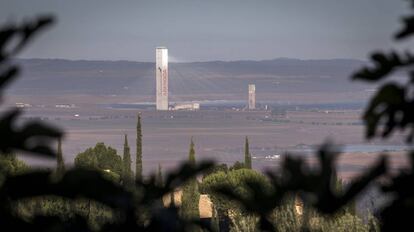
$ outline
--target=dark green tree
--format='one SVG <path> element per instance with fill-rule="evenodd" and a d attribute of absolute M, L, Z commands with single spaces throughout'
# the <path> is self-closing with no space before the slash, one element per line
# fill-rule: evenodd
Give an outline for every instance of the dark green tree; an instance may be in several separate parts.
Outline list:
<path fill-rule="evenodd" d="M 61 198 L 51 197 L 44 197 L 34 200 L 33 203 L 35 206 L 37 212 L 47 215 L 59 215 L 63 218 L 68 218 L 70 214 L 70 206 L 69 202 Z M 65 167 L 62 149 L 62 139 L 60 138 L 58 139 L 56 159 L 57 163 L 56 169 L 56 173 L 58 177 L 62 177 L 66 171 Z"/>
<path fill-rule="evenodd" d="M 75 166 L 78 167 L 90 169 L 103 171 L 107 176 L 114 180 L 119 180 L 122 175 L 123 164 L 122 159 L 118 154 L 117 156 L 117 152 L 113 147 L 107 146 L 103 143 L 97 143 L 95 147 L 86 149 L 84 152 L 78 154 L 75 158 Z"/>
<path fill-rule="evenodd" d="M 245 139 L 244 154 L 245 152 L 244 156 L 244 160 L 245 158 L 244 164 L 246 168 L 251 169 L 252 167 L 252 161 L 250 152 L 249 147 L 249 141 L 247 136 L 246 135 Z"/>
<path fill-rule="evenodd" d="M 136 175 L 136 180 L 141 180 L 142 178 L 143 167 L 142 166 L 142 137 L 141 120 L 141 116 L 139 113 L 137 116 L 137 126 L 136 131 L 137 135 L 136 142 L 136 170 L 135 177 Z"/>
<path fill-rule="evenodd" d="M 60 175 L 64 173 L 65 171 L 65 167 L 63 155 L 62 150 L 62 142 L 60 138 L 58 139 L 57 154 L 57 165 L 56 172 Z"/>
<path fill-rule="evenodd" d="M 221 211 L 226 212 L 231 209 L 235 209 L 239 208 L 238 204 L 234 201 L 229 198 L 219 194 L 215 193 L 215 188 L 222 186 L 228 186 L 238 193 L 244 195 L 249 195 L 251 191 L 246 183 L 249 182 L 259 182 L 267 188 L 260 190 L 264 192 L 271 188 L 270 183 L 266 176 L 257 171 L 253 170 L 245 169 L 239 169 L 226 172 L 217 172 L 205 177 L 201 185 L 200 184 L 200 189 L 203 194 L 209 194 L 210 198 L 214 204 L 217 211 Z"/>
<path fill-rule="evenodd" d="M 191 138 L 190 142 L 189 157 L 189 163 L 194 166 L 195 166 L 196 162 L 195 153 L 195 146 L 193 140 L 193 138 Z"/>
<path fill-rule="evenodd" d="M 29 170 L 29 168 L 26 163 L 20 160 L 13 154 L 0 154 L 0 183 L 2 179 L 1 175 L 14 175 L 22 173 Z"/>
<path fill-rule="evenodd" d="M 212 209 L 212 214 L 211 223 L 211 227 L 213 230 L 214 231 L 218 232 L 220 231 L 220 227 L 219 223 L 220 219 L 216 209 L 215 208 L 213 204 Z"/>
<path fill-rule="evenodd" d="M 156 177 L 156 182 L 157 186 L 162 187 L 163 187 L 164 183 L 163 182 L 162 167 L 160 163 L 158 166 L 158 171 Z"/>
<path fill-rule="evenodd" d="M 241 162 L 237 161 L 229 168 L 229 171 L 235 170 L 242 169 L 246 168 L 245 164 Z"/>
<path fill-rule="evenodd" d="M 123 162 L 122 179 L 124 186 L 129 186 L 132 182 L 132 178 L 131 161 L 130 148 L 128 144 L 128 140 L 127 135 L 126 133 L 124 137 L 123 157 Z"/>
<path fill-rule="evenodd" d="M 181 210 L 181 216 L 186 219 L 198 219 L 199 217 L 199 202 L 200 196 L 198 188 L 198 182 L 196 177 L 194 177 L 188 181 L 184 186 L 183 188 Z M 189 164 L 194 167 L 196 164 L 194 144 L 192 137 L 191 139 L 189 153 Z"/>
<path fill-rule="evenodd" d="M 204 194 L 208 194 L 212 202 L 217 213 L 217 216 L 219 220 L 220 228 L 227 231 L 231 223 L 231 214 L 237 212 L 241 212 L 242 208 L 240 204 L 232 199 L 216 192 L 216 189 L 223 186 L 227 186 L 238 194 L 245 196 L 250 196 L 253 191 L 252 191 L 247 183 L 261 183 L 262 188 L 257 191 L 266 192 L 271 188 L 269 180 L 263 174 L 251 169 L 241 168 L 243 169 L 232 170 L 225 172 L 220 171 L 206 176 L 200 186 L 200 192 Z M 243 211 L 243 215 L 246 215 Z"/>
<path fill-rule="evenodd" d="M 228 173 L 227 172 L 231 169 L 227 165 L 227 164 L 222 163 L 224 164 L 217 164 L 211 169 L 204 173 L 203 177 L 202 175 L 202 180 L 206 177 L 210 175 L 221 171 L 222 172 Z"/>

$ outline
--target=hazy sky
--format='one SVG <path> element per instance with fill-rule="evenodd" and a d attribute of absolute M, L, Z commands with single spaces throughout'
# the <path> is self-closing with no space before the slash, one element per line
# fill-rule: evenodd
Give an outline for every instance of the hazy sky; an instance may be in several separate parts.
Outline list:
<path fill-rule="evenodd" d="M 408 12 L 408 1 L 398 0 L 162 0 L 6 0 L 0 0 L 0 23 L 17 22 L 42 13 L 52 13 L 57 16 L 58 22 L 48 31 L 42 34 L 22 55 L 23 57 L 46 58 L 153 61 L 156 45 L 169 47 L 170 58 L 177 61 L 228 60 L 251 59 L 256 60 L 283 57 L 309 59 L 342 58 L 352 58 L 365 59 L 371 50 L 392 46 L 391 35 L 400 28 L 399 18 Z"/>

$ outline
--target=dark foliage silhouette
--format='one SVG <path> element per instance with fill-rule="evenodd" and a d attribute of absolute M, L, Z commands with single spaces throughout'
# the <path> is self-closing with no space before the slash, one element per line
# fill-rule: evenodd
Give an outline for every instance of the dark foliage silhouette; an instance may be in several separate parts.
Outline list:
<path fill-rule="evenodd" d="M 175 172 L 168 174 L 164 186 L 159 186 L 154 176 L 147 181 L 137 180 L 134 188 L 130 191 L 108 179 L 100 171 L 75 168 L 62 173 L 57 177 L 53 171 L 42 170 L 38 171 L 33 170 L 16 174 L 4 174 L 3 181 L 0 186 L 0 227 L 2 231 L 91 231 L 86 218 L 75 213 L 70 218 L 63 218 L 58 215 L 48 215 L 36 214 L 29 220 L 21 216 L 15 210 L 19 202 L 39 196 L 55 196 L 74 201 L 78 199 L 88 199 L 110 207 L 119 216 L 115 222 L 107 223 L 102 226 L 102 231 L 187 231 L 195 226 L 209 230 L 208 226 L 203 224 L 198 220 L 183 220 L 178 215 L 178 209 L 173 206 L 166 208 L 159 205 L 160 199 L 189 180 L 212 167 L 212 163 L 204 162 L 197 165 L 184 164 Z M 17 150 L 29 152 L 37 156 L 56 157 L 56 152 L 51 147 L 52 141 L 60 139 L 63 134 L 57 129 L 38 122 L 30 122 L 18 128 L 14 126 L 21 111 L 11 110 L 3 115 L 0 121 L 0 150 L 2 155 Z M 0 89 L 17 77 L 19 69 L 10 59 L 27 45 L 40 30 L 50 25 L 55 20 L 47 15 L 21 25 L 8 25 L 0 31 Z M 13 48 L 9 46 L 18 39 Z"/>
<path fill-rule="evenodd" d="M 250 189 L 250 194 L 241 195 L 234 191 L 234 189 L 227 186 L 218 186 L 215 190 L 216 192 L 239 202 L 246 211 L 259 216 L 260 229 L 264 231 L 276 231 L 276 227 L 272 223 L 270 216 L 275 208 L 283 206 L 284 202 L 292 196 L 297 195 L 306 204 L 311 206 L 321 213 L 326 214 L 333 214 L 352 201 L 368 184 L 386 171 L 386 159 L 382 156 L 375 165 L 358 178 L 353 181 L 347 189 L 342 192 L 335 192 L 336 178 L 335 161 L 338 154 L 332 150 L 332 146 L 328 145 L 323 145 L 318 152 L 319 168 L 312 168 L 307 165 L 302 158 L 297 158 L 287 155 L 283 162 L 279 172 L 266 172 L 269 178 L 272 186 L 269 191 L 263 191 L 270 188 L 259 182 L 252 182 L 248 181 L 244 184 Z M 306 228 L 306 221 L 304 225 Z"/>
<path fill-rule="evenodd" d="M 133 188 L 129 190 L 105 178 L 101 172 L 95 170 L 69 169 L 56 179 L 52 171 L 33 171 L 17 174 L 6 174 L 0 188 L 0 228 L 4 231 L 91 231 L 85 216 L 76 214 L 64 219 L 58 216 L 36 214 L 29 220 L 24 219 L 13 209 L 19 201 L 38 196 L 57 196 L 73 201 L 84 198 L 103 204 L 111 208 L 117 214 L 116 221 L 106 223 L 102 226 L 101 231 L 192 231 L 196 226 L 209 231 L 209 226 L 194 218 L 186 219 L 180 217 L 178 208 L 171 204 L 169 208 L 162 207 L 161 199 L 197 176 L 201 173 L 212 170 L 215 166 L 210 162 L 195 164 L 185 163 L 176 171 L 166 175 L 163 185 L 159 184 L 158 178 L 154 175 L 147 180 L 137 179 Z M 384 194 L 390 196 L 390 202 L 379 212 L 382 231 L 403 231 L 412 230 L 413 224 L 412 217 L 414 210 L 414 153 L 410 153 L 411 167 L 395 175 L 388 173 L 386 156 L 380 156 L 376 162 L 344 189 L 338 191 L 336 187 L 337 174 L 335 165 L 338 155 L 333 146 L 327 144 L 322 146 L 317 154 L 319 166 L 311 167 L 302 158 L 286 155 L 280 169 L 267 172 L 270 187 L 258 181 L 246 180 L 244 184 L 248 190 L 248 194 L 241 194 L 227 185 L 216 186 L 214 192 L 239 203 L 245 212 L 259 217 L 258 228 L 263 231 L 278 231 L 271 218 L 272 212 L 293 196 L 299 198 L 308 207 L 324 215 L 333 215 L 348 205 L 370 184 L 379 184 Z M 414 85 L 413 56 L 408 51 L 403 54 L 392 51 L 388 53 L 376 52 L 372 56 L 373 67 L 366 67 L 355 73 L 352 79 L 370 82 L 386 81 L 393 72 L 408 72 L 408 80 L 405 84 L 390 80 L 381 87 L 371 100 L 363 116 L 366 126 L 366 135 L 368 139 L 379 137 L 386 138 L 397 130 L 408 130 L 407 143 L 414 139 L 414 100 L 412 93 Z M 20 112 L 13 109 L 2 117 L 0 123 L 0 152 L 6 153 L 18 150 L 30 152 L 35 155 L 55 157 L 56 153 L 49 145 L 63 135 L 60 131 L 49 126 L 35 122 L 30 122 L 19 128 L 14 127 Z M 39 30 L 51 24 L 52 17 L 40 17 L 39 19 L 17 26 L 11 25 L 0 31 L 0 89 L 17 76 L 19 68 L 9 60 L 28 43 Z M 402 30 L 394 37 L 398 40 L 407 39 L 414 33 L 414 15 L 404 18 Z M 309 231 L 309 216 L 305 211 L 301 225 L 303 231 Z M 11 39 L 19 39 L 17 45 L 10 48 Z M 380 177 L 388 180 L 383 182 L 375 181 Z"/>
<path fill-rule="evenodd" d="M 55 156 L 55 153 L 49 146 L 51 139 L 56 139 L 62 136 L 62 132 L 47 125 L 36 122 L 28 123 L 20 128 L 16 128 L 15 124 L 20 114 L 20 110 L 11 110 L 3 115 L 0 120 L 0 132 L 1 136 L 0 143 L 0 151 L 4 153 L 8 153 L 12 150 L 19 150 L 36 153 L 37 155 L 50 156 Z M 2 89 L 14 79 L 15 79 L 19 72 L 19 68 L 15 65 L 11 63 L 10 59 L 25 47 L 39 31 L 47 27 L 53 22 L 53 18 L 49 17 L 39 17 L 36 21 L 26 23 L 20 26 L 7 26 L 0 30 L 0 89 Z"/>
<path fill-rule="evenodd" d="M 384 80 L 390 77 L 392 73 L 399 72 L 408 72 L 408 80 L 404 83 L 400 83 L 392 80 L 383 85 L 371 100 L 367 109 L 363 117 L 366 124 L 366 135 L 369 139 L 374 137 L 378 134 L 384 138 L 389 136 L 394 130 L 409 130 L 407 137 L 407 142 L 411 142 L 414 137 L 414 99 L 411 93 L 414 85 L 414 73 L 412 70 L 414 62 L 414 55 L 408 50 L 401 54 L 396 51 L 391 51 L 387 56 L 386 52 L 375 52 L 372 56 L 372 62 L 376 65 L 373 67 L 367 67 L 357 72 L 353 75 L 353 79 L 370 82 L 375 82 L 380 80 Z M 398 40 L 407 39 L 413 34 L 414 26 L 414 14 L 404 19 L 404 28 L 394 36 Z M 412 7 L 414 11 L 414 0 Z"/>
<path fill-rule="evenodd" d="M 378 64 L 373 68 L 365 68 L 355 73 L 354 79 L 365 81 L 369 81 L 388 80 L 378 91 L 372 99 L 363 117 L 366 123 L 366 134 L 368 138 L 373 138 L 378 135 L 383 138 L 389 137 L 394 132 L 398 130 L 405 132 L 407 129 L 406 142 L 411 143 L 414 137 L 414 98 L 412 94 L 414 83 L 414 57 L 411 52 L 407 50 L 402 54 L 392 50 L 392 57 L 385 58 L 384 52 L 377 52 L 371 59 Z M 410 167 L 406 170 L 401 170 L 400 173 L 394 176 L 389 176 L 389 181 L 381 186 L 384 193 L 390 194 L 392 201 L 384 208 L 380 214 L 382 224 L 381 227 L 383 231 L 405 231 L 412 230 L 413 226 L 412 217 L 414 210 L 414 154 L 412 150 L 408 155 L 410 162 Z M 403 28 L 394 36 L 397 41 L 410 38 L 414 33 L 414 13 L 409 16 L 403 18 Z M 393 72 L 407 73 L 407 81 L 402 83 L 393 80 L 389 80 Z M 412 11 L 414 11 L 414 1 L 411 0 L 412 7 Z"/>
<path fill-rule="evenodd" d="M 267 172 L 272 184 L 272 191 L 261 191 L 265 188 L 256 182 L 246 182 L 252 192 L 247 195 L 239 195 L 232 189 L 226 186 L 217 187 L 216 192 L 241 203 L 244 208 L 251 213 L 259 216 L 260 229 L 264 231 L 276 231 L 276 227 L 268 217 L 276 207 L 280 207 L 287 196 L 296 196 L 302 200 L 304 204 L 323 214 L 332 215 L 348 204 L 370 184 L 379 184 L 384 193 L 392 199 L 390 204 L 385 206 L 380 213 L 381 231 L 411 231 L 413 227 L 412 217 L 414 210 L 414 153 L 409 154 L 411 161 L 411 168 L 407 170 L 401 170 L 400 174 L 393 176 L 387 172 L 387 161 L 386 156 L 382 156 L 358 178 L 351 182 L 347 188 L 340 192 L 334 192 L 334 181 L 336 173 L 335 162 L 337 155 L 329 145 L 323 145 L 318 153 L 319 169 L 312 169 L 306 165 L 303 159 L 286 156 L 279 172 Z M 407 142 L 411 142 L 414 137 L 414 99 L 412 94 L 414 85 L 414 74 L 413 69 L 414 57 L 408 50 L 403 54 L 393 51 L 388 54 L 381 52 L 375 52 L 372 56 L 373 67 L 365 67 L 355 73 L 352 78 L 356 80 L 371 82 L 383 81 L 394 72 L 408 72 L 409 77 L 407 83 L 399 83 L 395 81 L 390 81 L 384 84 L 372 98 L 363 116 L 366 128 L 366 136 L 369 140 L 377 136 L 386 138 L 397 130 L 409 130 L 407 137 Z M 397 40 L 406 39 L 414 33 L 414 15 L 404 18 L 404 28 L 394 36 Z M 302 230 L 309 231 L 306 212 L 303 214 Z M 379 176 L 389 181 L 381 182 L 375 182 Z"/>

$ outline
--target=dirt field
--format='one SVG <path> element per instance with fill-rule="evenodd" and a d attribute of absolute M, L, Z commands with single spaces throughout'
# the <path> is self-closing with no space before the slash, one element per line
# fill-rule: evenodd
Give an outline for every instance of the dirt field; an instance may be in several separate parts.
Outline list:
<path fill-rule="evenodd" d="M 358 110 L 335 111 L 329 110 L 288 111 L 282 115 L 273 115 L 268 111 L 249 112 L 225 111 L 171 112 L 157 112 L 150 110 L 124 109 L 110 109 L 98 106 L 87 101 L 84 105 L 76 105 L 72 108 L 57 108 L 53 105 L 33 105 L 25 109 L 24 118 L 29 119 L 39 119 L 57 125 L 65 130 L 66 134 L 63 146 L 66 163 L 72 164 L 76 154 L 83 151 L 99 142 L 104 142 L 122 152 L 123 135 L 127 133 L 132 153 L 135 154 L 136 124 L 136 116 L 139 111 L 142 115 L 143 135 L 143 152 L 144 172 L 148 174 L 155 170 L 159 162 L 166 170 L 176 167 L 179 162 L 187 158 L 189 142 L 192 136 L 196 144 L 197 160 L 212 159 L 229 164 L 243 159 L 244 136 L 249 136 L 251 152 L 254 157 L 253 166 L 260 170 L 278 168 L 280 159 L 268 159 L 264 157 L 288 152 L 303 153 L 310 158 L 308 149 L 329 140 L 341 145 L 357 145 L 364 146 L 366 142 L 363 135 L 364 129 L 359 118 L 362 111 Z M 346 179 L 362 169 L 375 158 L 377 152 L 366 153 L 365 148 L 345 154 L 340 169 L 341 173 Z M 394 145 L 391 149 L 378 147 L 378 151 L 385 150 L 401 150 L 402 140 L 398 135 L 388 141 L 371 141 L 370 146 Z M 37 165 L 53 165 L 53 161 L 26 159 L 31 163 Z M 395 162 L 399 164 L 403 162 L 400 155 L 395 155 Z M 13 101 L 25 100 L 21 97 Z M 54 98 L 52 102 L 60 102 Z"/>

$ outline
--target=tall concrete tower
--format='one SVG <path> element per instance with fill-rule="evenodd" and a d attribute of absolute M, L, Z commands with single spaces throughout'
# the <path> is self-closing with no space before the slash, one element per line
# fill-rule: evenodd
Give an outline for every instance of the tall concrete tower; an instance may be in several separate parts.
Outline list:
<path fill-rule="evenodd" d="M 156 109 L 159 110 L 168 110 L 168 49 L 164 47 L 157 47 L 156 50 Z"/>
<path fill-rule="evenodd" d="M 251 110 L 255 109 L 256 105 L 256 100 L 255 85 L 253 84 L 249 84 L 248 87 L 248 109 Z"/>

